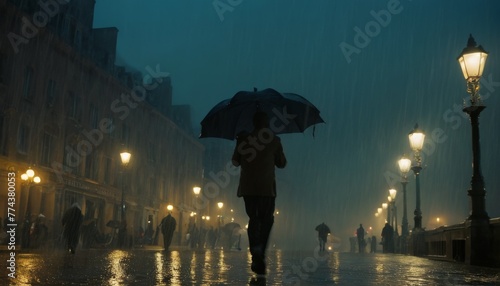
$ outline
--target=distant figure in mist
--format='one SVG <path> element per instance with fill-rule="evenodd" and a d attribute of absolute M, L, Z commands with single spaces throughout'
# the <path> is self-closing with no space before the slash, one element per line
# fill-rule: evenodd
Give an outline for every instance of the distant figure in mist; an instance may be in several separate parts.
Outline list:
<path fill-rule="evenodd" d="M 269 118 L 266 113 L 257 111 L 253 117 L 253 131 L 250 133 L 238 135 L 236 144 L 232 158 L 232 162 L 234 166 L 241 166 L 240 173 L 240 179 L 237 193 L 238 197 L 243 197 L 245 204 L 246 212 L 249 218 L 248 227 L 248 234 L 250 250 L 252 257 L 251 270 L 257 274 L 266 274 L 265 256 L 268 240 L 274 221 L 276 191 L 275 172 L 275 167 L 284 168 L 287 162 L 283 149 L 280 138 L 273 133 L 270 128 Z"/>
<path fill-rule="evenodd" d="M 382 236 L 383 252 L 386 253 L 390 253 L 394 252 L 394 245 L 393 238 L 394 230 L 390 224 L 388 223 L 386 223 L 382 231 Z"/>
<path fill-rule="evenodd" d="M 329 228 L 324 222 L 317 226 L 316 226 L 315 230 L 318 232 L 318 236 L 320 251 L 325 251 L 325 245 L 327 241 L 328 234 L 331 233 Z"/>
<path fill-rule="evenodd" d="M 74 203 L 70 208 L 66 210 L 64 214 L 62 219 L 63 231 L 63 235 L 65 243 L 65 247 L 68 249 L 71 254 L 75 254 L 76 248 L 78 244 L 80 235 L 80 228 L 82 224 L 83 220 L 83 216 L 80 207 L 78 203 Z"/>
<path fill-rule="evenodd" d="M 167 250 L 171 244 L 173 236 L 176 226 L 176 221 L 174 217 L 172 217 L 170 213 L 167 216 L 162 219 L 161 224 L 161 230 L 163 235 L 164 245 L 164 249 Z"/>
<path fill-rule="evenodd" d="M 358 252 L 360 253 L 364 253 L 365 251 L 365 247 L 366 245 L 364 237 L 365 233 L 365 231 L 362 225 L 361 223 L 358 228 L 356 234 L 357 234 L 358 246 Z"/>
<path fill-rule="evenodd" d="M 47 239 L 48 233 L 48 228 L 45 223 L 45 217 L 43 214 L 39 214 L 32 226 L 31 234 L 31 238 L 30 239 L 33 243 L 32 247 L 35 248 L 43 248 Z"/>
<path fill-rule="evenodd" d="M 375 253 L 376 251 L 377 245 L 377 241 L 376 236 L 372 236 L 371 241 L 370 253 Z"/>

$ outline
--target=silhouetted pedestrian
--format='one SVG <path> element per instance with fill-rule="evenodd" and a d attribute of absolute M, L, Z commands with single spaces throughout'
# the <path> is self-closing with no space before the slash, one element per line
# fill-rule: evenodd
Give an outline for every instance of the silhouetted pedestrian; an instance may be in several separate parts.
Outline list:
<path fill-rule="evenodd" d="M 74 203 L 70 208 L 66 210 L 64 214 L 62 219 L 63 231 L 63 236 L 66 244 L 66 248 L 68 249 L 71 254 L 75 254 L 76 248 L 78 244 L 80 235 L 80 228 L 83 221 L 83 216 L 80 207 L 78 203 Z"/>
<path fill-rule="evenodd" d="M 31 236 L 30 240 L 32 244 L 32 248 L 43 248 L 45 245 L 47 239 L 48 233 L 48 228 L 45 223 L 45 217 L 43 214 L 39 214 L 32 226 L 31 235 Z"/>
<path fill-rule="evenodd" d="M 377 241 L 376 236 L 372 236 L 370 244 L 371 246 L 370 251 L 371 253 L 375 253 L 376 251 L 377 245 Z"/>
<path fill-rule="evenodd" d="M 239 185 L 237 195 L 244 198 L 246 212 L 249 218 L 248 229 L 249 244 L 252 257 L 251 270 L 258 274 L 265 274 L 266 270 L 265 259 L 265 253 L 269 237 L 274 221 L 275 202 L 276 194 L 275 167 L 284 168 L 287 162 L 283 150 L 280 138 L 273 133 L 269 127 L 269 118 L 267 114 L 263 112 L 255 112 L 253 119 L 254 130 L 248 134 L 240 134 L 237 138 L 237 143 L 232 158 L 233 166 L 241 166 Z"/>
<path fill-rule="evenodd" d="M 359 226 L 359 227 L 356 232 L 357 236 L 358 244 L 358 251 L 359 253 L 363 253 L 365 252 L 365 248 L 366 244 L 364 237 L 365 233 L 365 231 L 361 223 Z"/>
<path fill-rule="evenodd" d="M 30 246 L 30 240 L 31 220 L 31 213 L 29 212 L 27 212 L 25 217 L 23 221 L 22 227 L 21 242 L 21 248 L 24 249 L 28 249 Z"/>
<path fill-rule="evenodd" d="M 318 232 L 318 236 L 320 251 L 325 251 L 325 247 L 327 240 L 328 234 L 330 233 L 330 229 L 324 222 L 317 226 L 316 226 L 315 230 Z"/>
<path fill-rule="evenodd" d="M 384 253 L 390 253 L 394 252 L 394 248 L 393 235 L 394 231 L 392 227 L 389 223 L 386 223 L 382 231 L 382 236 L 383 250 Z"/>
<path fill-rule="evenodd" d="M 170 215 L 172 214 L 169 214 L 161 220 L 161 230 L 163 235 L 164 245 L 164 249 L 167 250 L 171 244 L 173 236 L 176 226 L 176 222 L 175 218 Z"/>
<path fill-rule="evenodd" d="M 216 232 L 212 226 L 211 226 L 209 230 L 208 229 L 207 238 L 207 248 L 215 249 L 215 244 L 217 239 L 217 235 Z"/>
<path fill-rule="evenodd" d="M 126 219 L 122 219 L 120 222 L 120 224 L 118 230 L 118 248 L 125 248 L 127 243 L 127 224 Z"/>

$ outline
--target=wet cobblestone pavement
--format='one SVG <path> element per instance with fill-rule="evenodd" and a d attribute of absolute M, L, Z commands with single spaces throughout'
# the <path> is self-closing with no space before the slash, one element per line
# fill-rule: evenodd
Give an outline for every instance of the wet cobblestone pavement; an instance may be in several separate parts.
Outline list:
<path fill-rule="evenodd" d="M 73 256 L 61 251 L 22 253 L 16 253 L 15 279 L 7 276 L 9 272 L 4 266 L 0 275 L 1 285 L 500 285 L 500 269 L 468 266 L 463 264 L 438 261 L 410 256 L 376 253 L 376 254 L 328 253 L 321 255 L 314 251 L 304 252 L 273 250 L 269 251 L 267 261 L 268 274 L 264 277 L 256 277 L 250 270 L 251 259 L 247 251 L 199 250 L 173 250 L 165 252 L 159 249 L 109 250 L 80 250 Z M 9 257 L 9 252 L 1 251 L 0 258 L 5 266 Z"/>

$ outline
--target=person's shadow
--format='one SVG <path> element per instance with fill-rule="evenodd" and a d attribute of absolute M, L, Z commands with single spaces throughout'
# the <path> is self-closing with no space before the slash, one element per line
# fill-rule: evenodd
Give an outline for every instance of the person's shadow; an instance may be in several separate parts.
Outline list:
<path fill-rule="evenodd" d="M 264 277 L 252 277 L 250 280 L 248 285 L 256 285 L 265 286 L 266 284 L 266 278 Z"/>

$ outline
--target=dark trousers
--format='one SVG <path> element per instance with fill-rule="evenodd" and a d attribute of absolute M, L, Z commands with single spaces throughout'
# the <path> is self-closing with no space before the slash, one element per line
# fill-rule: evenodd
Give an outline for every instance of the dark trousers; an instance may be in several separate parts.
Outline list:
<path fill-rule="evenodd" d="M 248 234 L 250 250 L 251 254 L 254 255 L 263 257 L 267 246 L 268 240 L 274 221 L 275 201 L 275 197 L 253 196 L 245 196 L 244 199 L 246 211 L 249 218 L 248 229 Z"/>

